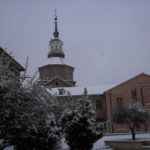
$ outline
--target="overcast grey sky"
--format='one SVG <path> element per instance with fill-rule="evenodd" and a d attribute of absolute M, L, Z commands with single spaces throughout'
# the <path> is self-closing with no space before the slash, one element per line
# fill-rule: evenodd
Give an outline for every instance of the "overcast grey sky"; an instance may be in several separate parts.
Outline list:
<path fill-rule="evenodd" d="M 150 0 L 73 0 L 0 0 L 0 46 L 8 48 L 9 51 L 12 51 L 17 60 L 23 64 L 25 63 L 26 56 L 29 56 L 29 72 L 35 72 L 42 64 L 46 63 L 48 50 L 48 42 L 52 36 L 53 28 L 53 23 L 54 9 L 57 8 L 59 23 L 59 29 L 61 38 L 64 42 L 64 50 L 66 54 L 66 61 L 75 67 L 75 79 L 79 85 L 87 85 L 92 86 L 104 84 L 118 83 L 119 82 L 127 79 L 141 72 L 150 73 Z"/>

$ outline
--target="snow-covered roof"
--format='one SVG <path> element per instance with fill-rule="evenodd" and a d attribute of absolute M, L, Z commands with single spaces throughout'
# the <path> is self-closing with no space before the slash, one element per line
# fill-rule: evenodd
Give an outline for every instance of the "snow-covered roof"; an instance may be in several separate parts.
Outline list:
<path fill-rule="evenodd" d="M 67 64 L 66 60 L 62 58 L 54 57 L 50 58 L 48 58 L 43 62 L 41 66 L 51 64 Z"/>
<path fill-rule="evenodd" d="M 62 58 L 54 57 L 50 58 L 49 58 L 42 62 L 39 68 L 40 68 L 51 65 L 59 65 L 57 66 L 61 65 L 66 66 L 73 68 L 75 68 L 73 66 L 68 63 L 66 59 Z"/>
<path fill-rule="evenodd" d="M 73 95 L 71 96 L 83 95 L 85 91 L 86 88 L 86 90 L 88 95 L 101 95 L 107 90 L 113 87 L 114 85 L 107 84 L 107 85 L 96 86 L 86 87 L 63 87 L 55 88 L 47 89 L 47 91 L 54 95 L 61 96 L 66 96 Z"/>
<path fill-rule="evenodd" d="M 4 58 L 1 60 L 4 61 L 6 60 L 2 60 L 5 59 L 7 60 L 5 61 L 9 61 L 13 67 L 17 67 L 19 70 L 20 71 L 24 71 L 25 69 L 12 55 L 11 57 L 11 53 L 10 55 L 6 50 L 7 49 L 3 49 L 1 46 L 0 48 L 0 52 L 1 58 Z M 8 58 L 8 60 L 6 59 Z"/>

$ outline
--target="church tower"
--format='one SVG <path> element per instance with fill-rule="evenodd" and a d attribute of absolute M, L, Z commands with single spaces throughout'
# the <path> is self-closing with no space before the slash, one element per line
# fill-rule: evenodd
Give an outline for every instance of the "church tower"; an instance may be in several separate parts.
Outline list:
<path fill-rule="evenodd" d="M 71 87 L 75 86 L 75 81 L 73 80 L 73 76 L 74 68 L 71 66 L 64 63 L 65 55 L 64 51 L 63 50 L 63 43 L 60 39 L 59 37 L 58 24 L 58 19 L 56 13 L 55 14 L 54 23 L 54 27 L 53 38 L 50 40 L 49 45 L 49 50 L 48 54 L 47 59 L 49 59 L 49 63 L 48 64 L 41 67 L 39 67 L 40 83 L 46 86 L 51 88 L 60 87 Z"/>
<path fill-rule="evenodd" d="M 49 44 L 49 48 L 50 50 L 48 54 L 48 58 L 55 57 L 61 58 L 60 59 L 65 57 L 65 54 L 64 54 L 62 46 L 63 46 L 63 42 L 59 39 L 59 35 L 57 21 L 57 17 L 55 14 L 54 22 L 55 20 L 54 24 L 55 22 L 55 28 L 53 34 L 53 39 L 50 40 Z"/>

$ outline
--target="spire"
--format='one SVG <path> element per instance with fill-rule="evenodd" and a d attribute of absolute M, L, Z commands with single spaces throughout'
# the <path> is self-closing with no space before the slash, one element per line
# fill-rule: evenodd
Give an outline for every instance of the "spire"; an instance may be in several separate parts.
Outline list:
<path fill-rule="evenodd" d="M 59 38 L 59 34 L 57 24 L 57 20 L 56 9 L 55 11 L 55 18 L 54 19 L 55 23 L 54 21 L 55 25 L 55 29 L 53 33 L 54 38 L 51 39 L 49 43 L 49 49 L 48 58 L 55 57 L 64 58 L 65 56 L 64 52 L 63 51 L 63 43 Z"/>
<path fill-rule="evenodd" d="M 54 38 L 58 38 L 59 36 L 58 28 L 57 21 L 58 20 L 57 17 L 56 8 L 55 10 L 55 16 L 54 21 L 55 25 L 55 29 L 53 34 Z"/>

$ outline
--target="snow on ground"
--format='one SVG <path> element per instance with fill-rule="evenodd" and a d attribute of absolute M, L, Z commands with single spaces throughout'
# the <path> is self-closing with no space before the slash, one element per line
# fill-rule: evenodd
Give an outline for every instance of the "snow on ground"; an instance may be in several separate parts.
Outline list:
<path fill-rule="evenodd" d="M 102 138 L 95 143 L 93 147 L 93 150 L 98 150 L 102 149 L 104 150 L 108 150 L 111 149 L 106 146 L 104 141 L 115 140 L 130 140 L 131 138 L 131 134 L 110 134 L 112 135 L 107 135 Z M 140 134 L 136 134 L 136 138 L 139 139 L 150 139 L 150 133 L 138 133 Z"/>
<path fill-rule="evenodd" d="M 65 140 L 64 137 L 61 141 L 61 146 L 62 150 L 69 150 L 69 148 L 67 144 L 66 145 Z"/>
<path fill-rule="evenodd" d="M 14 150 L 14 147 L 12 146 L 8 146 L 10 147 L 7 147 L 3 150 Z"/>

